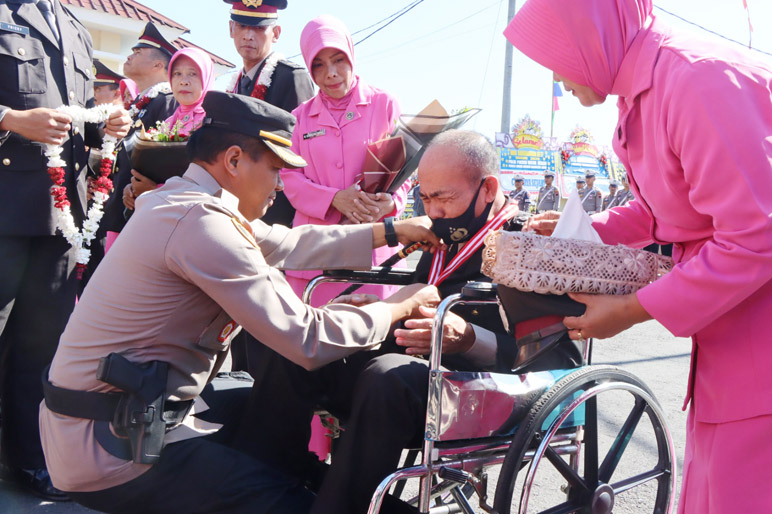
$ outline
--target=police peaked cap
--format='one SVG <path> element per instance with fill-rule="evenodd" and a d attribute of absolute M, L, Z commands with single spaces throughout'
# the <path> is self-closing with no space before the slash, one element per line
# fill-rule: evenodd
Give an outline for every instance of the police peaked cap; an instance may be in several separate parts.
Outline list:
<path fill-rule="evenodd" d="M 231 20 L 244 25 L 257 26 L 269 25 L 277 21 L 278 17 L 278 10 L 284 10 L 287 6 L 287 0 L 224 0 L 224 2 L 232 5 L 231 12 Z"/>
<path fill-rule="evenodd" d="M 545 178 L 549 177 L 553 177 L 554 179 L 555 175 L 554 172 L 546 172 L 544 175 Z"/>
<path fill-rule="evenodd" d="M 264 101 L 247 96 L 233 94 L 217 91 L 208 91 L 205 96 L 202 106 L 206 114 L 201 128 L 209 126 L 259 138 L 290 168 L 298 168 L 307 166 L 306 161 L 291 150 L 291 138 L 296 122 L 295 116 Z"/>
<path fill-rule="evenodd" d="M 524 181 L 524 177 L 521 175 L 518 174 L 514 176 L 514 181 Z"/>
<path fill-rule="evenodd" d="M 94 87 L 98 87 L 113 84 L 118 85 L 125 77 L 113 71 L 103 63 L 97 59 L 93 59 L 93 74 L 95 78 Z"/>
<path fill-rule="evenodd" d="M 131 48 L 155 48 L 165 53 L 170 57 L 178 50 L 177 47 L 164 38 L 156 26 L 152 22 L 148 22 L 143 32 L 140 36 L 137 43 Z"/>
<path fill-rule="evenodd" d="M 585 177 L 588 178 L 594 178 L 596 177 L 596 173 L 594 171 L 590 170 L 586 170 L 585 173 Z"/>

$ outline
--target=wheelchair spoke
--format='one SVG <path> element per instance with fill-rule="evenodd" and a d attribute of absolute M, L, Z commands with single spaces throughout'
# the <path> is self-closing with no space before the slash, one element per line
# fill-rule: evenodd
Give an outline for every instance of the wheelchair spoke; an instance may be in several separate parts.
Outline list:
<path fill-rule="evenodd" d="M 659 479 L 670 474 L 668 469 L 654 469 L 615 483 L 611 485 L 615 494 L 618 494 L 638 486 L 655 479 Z"/>
<path fill-rule="evenodd" d="M 585 405 L 586 410 L 585 429 L 585 447 L 584 474 L 586 486 L 589 490 L 594 490 L 598 484 L 598 429 L 597 406 L 597 398 L 593 397 L 588 399 Z"/>
<path fill-rule="evenodd" d="M 637 399 L 634 406 L 609 450 L 600 467 L 599 474 L 599 481 L 605 483 L 609 483 L 611 477 L 616 469 L 621 457 L 628 445 L 632 436 L 635 431 L 646 408 L 646 403 L 641 399 Z"/>
<path fill-rule="evenodd" d="M 561 456 L 556 453 L 554 449 L 548 446 L 544 454 L 557 470 L 567 481 L 570 486 L 586 493 L 590 491 L 587 485 L 574 469 Z"/>

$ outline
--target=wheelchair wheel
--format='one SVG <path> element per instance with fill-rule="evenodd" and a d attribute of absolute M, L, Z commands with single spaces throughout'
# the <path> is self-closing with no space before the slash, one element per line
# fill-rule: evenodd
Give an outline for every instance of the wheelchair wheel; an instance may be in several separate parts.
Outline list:
<path fill-rule="evenodd" d="M 673 507 L 676 475 L 673 443 L 660 407 L 649 388 L 632 374 L 613 366 L 588 366 L 571 373 L 560 380 L 536 402 L 517 430 L 502 466 L 495 493 L 494 508 L 498 514 L 537 512 L 553 514 L 575 512 L 597 514 L 616 512 L 637 512 L 670 513 Z M 516 485 L 521 494 L 515 496 Z"/>

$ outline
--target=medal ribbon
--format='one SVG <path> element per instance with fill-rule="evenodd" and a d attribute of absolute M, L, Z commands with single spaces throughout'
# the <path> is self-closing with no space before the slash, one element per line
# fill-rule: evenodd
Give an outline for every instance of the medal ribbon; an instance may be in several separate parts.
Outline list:
<path fill-rule="evenodd" d="M 435 253 L 429 275 L 428 284 L 437 286 L 457 269 L 465 262 L 482 246 L 484 239 L 489 231 L 499 229 L 519 211 L 514 204 L 509 203 L 495 216 L 484 225 L 457 254 L 450 262 L 447 267 L 443 269 L 446 253 L 444 250 L 439 250 Z"/>

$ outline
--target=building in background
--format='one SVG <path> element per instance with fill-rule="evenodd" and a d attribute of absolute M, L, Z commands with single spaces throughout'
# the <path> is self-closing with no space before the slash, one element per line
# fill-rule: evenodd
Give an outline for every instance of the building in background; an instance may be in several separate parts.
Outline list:
<path fill-rule="evenodd" d="M 94 56 L 110 68 L 122 73 L 123 64 L 148 21 L 152 21 L 167 40 L 173 42 L 178 48 L 195 47 L 205 51 L 210 55 L 214 63 L 216 77 L 235 69 L 234 64 L 182 38 L 183 35 L 190 32 L 188 28 L 134 0 L 60 0 L 62 4 L 68 7 L 83 24 L 92 36 L 94 49 Z"/>

